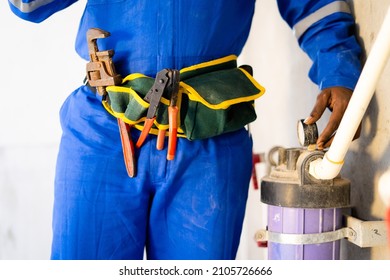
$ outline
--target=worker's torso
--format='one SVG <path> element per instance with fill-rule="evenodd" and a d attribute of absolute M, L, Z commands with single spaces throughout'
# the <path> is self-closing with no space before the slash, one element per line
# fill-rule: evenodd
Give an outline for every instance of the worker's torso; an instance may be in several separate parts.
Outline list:
<path fill-rule="evenodd" d="M 103 29 L 111 33 L 110 38 L 98 40 L 100 49 L 115 49 L 114 59 L 118 72 L 123 75 L 133 72 L 141 72 L 149 75 L 153 75 L 162 68 L 180 68 L 227 55 L 240 53 L 248 36 L 254 10 L 255 0 L 118 0 L 89 0 L 82 18 L 76 45 L 78 53 L 84 58 L 88 59 L 87 43 L 85 34 L 88 28 L 95 27 Z"/>

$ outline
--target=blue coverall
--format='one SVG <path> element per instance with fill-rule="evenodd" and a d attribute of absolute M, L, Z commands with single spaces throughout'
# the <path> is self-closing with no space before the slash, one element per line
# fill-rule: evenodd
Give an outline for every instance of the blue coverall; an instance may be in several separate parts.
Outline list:
<path fill-rule="evenodd" d="M 146 247 L 147 259 L 234 259 L 239 243 L 252 166 L 252 141 L 245 129 L 204 140 L 178 139 L 176 158 L 172 161 L 166 161 L 166 151 L 156 151 L 155 136 L 149 136 L 146 143 L 136 152 L 138 173 L 134 179 L 128 177 L 124 166 L 120 139 L 116 120 L 103 109 L 100 98 L 86 86 L 81 86 L 68 97 L 61 109 L 61 123 L 63 131 L 56 169 L 52 254 L 52 259 L 142 259 Z M 165 67 L 178 69 L 232 54 L 239 55 L 247 39 L 255 8 L 255 0 L 88 0 L 80 25 L 76 41 L 76 50 L 82 58 L 89 60 L 86 37 L 86 31 L 93 26 L 110 32 L 111 36 L 99 42 L 99 49 L 115 49 L 114 60 L 117 72 L 123 76 L 136 72 L 152 76 Z M 278 4 L 281 15 L 291 28 L 299 27 L 298 43 L 313 61 L 309 76 L 321 89 L 334 86 L 341 86 L 353 89 L 360 73 L 360 48 L 354 36 L 354 18 L 346 11 L 317 12 L 328 5 L 346 1 L 316 0 L 301 0 L 297 1 L 279 0 Z M 28 21 L 39 22 L 72 4 L 77 0 L 9 0 L 11 10 L 18 16 Z M 133 138 L 137 139 L 140 132 L 133 130 Z"/>

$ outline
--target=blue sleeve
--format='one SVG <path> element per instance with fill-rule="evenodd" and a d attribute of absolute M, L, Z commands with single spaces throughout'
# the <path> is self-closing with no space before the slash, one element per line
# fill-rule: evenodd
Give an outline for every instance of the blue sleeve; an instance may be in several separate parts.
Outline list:
<path fill-rule="evenodd" d="M 9 5 L 13 13 L 19 17 L 25 20 L 38 23 L 41 22 L 49 17 L 53 14 L 57 12 L 66 8 L 79 0 L 8 0 Z"/>
<path fill-rule="evenodd" d="M 342 86 L 353 90 L 356 85 L 358 79 L 361 71 L 361 64 L 360 60 L 361 48 L 355 36 L 355 22 L 353 16 L 347 12 L 334 12 L 326 16 L 310 22 L 309 26 L 299 35 L 298 42 L 300 46 L 307 54 L 313 62 L 312 66 L 309 72 L 310 79 L 322 89 L 334 86 Z M 330 4 L 341 4 L 345 5 L 347 1 L 318 0 L 314 1 L 308 0 L 302 0 L 298 1 L 290 0 L 278 0 L 278 5 L 280 13 L 282 17 L 292 29 L 314 14 L 322 8 Z"/>

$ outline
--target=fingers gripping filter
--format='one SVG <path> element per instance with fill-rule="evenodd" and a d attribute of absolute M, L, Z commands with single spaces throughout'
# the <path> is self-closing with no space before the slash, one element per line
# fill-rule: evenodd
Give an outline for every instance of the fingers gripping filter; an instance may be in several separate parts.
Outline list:
<path fill-rule="evenodd" d="M 318 138 L 318 129 L 316 123 L 312 124 L 305 124 L 303 119 L 301 119 L 300 121 L 299 119 L 297 126 L 297 130 L 298 138 L 300 145 L 306 147 L 310 145 L 315 144 Z"/>

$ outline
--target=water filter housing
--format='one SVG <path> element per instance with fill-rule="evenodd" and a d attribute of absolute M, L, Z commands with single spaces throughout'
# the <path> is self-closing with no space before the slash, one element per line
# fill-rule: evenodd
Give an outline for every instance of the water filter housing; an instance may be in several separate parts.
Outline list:
<path fill-rule="evenodd" d="M 310 151 L 305 148 L 288 148 L 276 147 L 269 152 L 269 158 L 272 167 L 269 174 L 261 179 L 261 201 L 268 205 L 268 234 L 273 237 L 268 242 L 268 259 L 340 259 L 340 240 L 329 241 L 329 237 L 342 228 L 343 208 L 350 207 L 350 181 L 339 176 L 330 180 L 317 179 L 309 174 L 309 168 L 310 162 L 324 156 L 323 152 L 318 150 Z M 324 233 L 322 238 L 320 233 Z"/>

